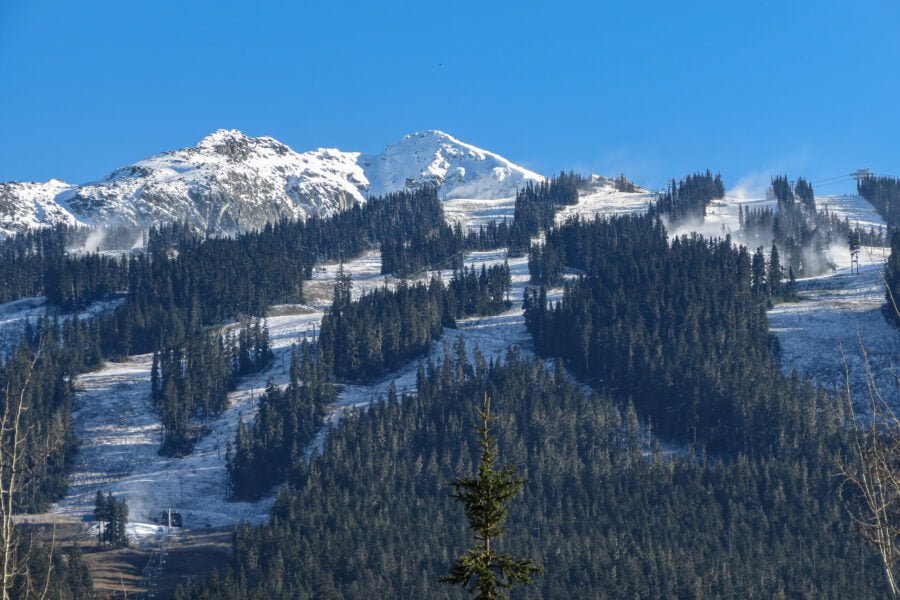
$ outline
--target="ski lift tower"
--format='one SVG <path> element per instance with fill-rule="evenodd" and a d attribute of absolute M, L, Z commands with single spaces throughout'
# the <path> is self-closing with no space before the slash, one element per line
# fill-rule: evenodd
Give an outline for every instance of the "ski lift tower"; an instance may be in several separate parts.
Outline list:
<path fill-rule="evenodd" d="M 866 178 L 873 176 L 873 171 L 869 168 L 863 168 L 857 170 L 849 175 L 856 180 L 858 186 L 860 181 Z"/>

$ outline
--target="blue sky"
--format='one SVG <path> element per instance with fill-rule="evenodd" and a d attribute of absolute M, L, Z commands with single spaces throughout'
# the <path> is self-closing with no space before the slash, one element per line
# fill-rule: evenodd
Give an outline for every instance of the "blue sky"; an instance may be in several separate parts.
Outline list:
<path fill-rule="evenodd" d="M 170 1 L 138 2 L 0 0 L 0 180 L 44 180 L 55 176 L 76 183 L 99 178 L 112 169 L 160 151 L 189 145 L 216 128 L 238 128 L 252 135 L 272 135 L 300 151 L 325 145 L 374 153 L 407 133 L 436 127 L 546 174 L 565 169 L 628 175 L 652 187 L 700 168 L 722 171 L 728 185 L 780 171 L 819 180 L 866 166 L 880 173 L 900 175 L 900 4 L 897 0 L 672 2 L 635 0 L 612 2 L 523 1 L 387 2 Z M 844 191 L 847 185 L 818 191 Z"/>

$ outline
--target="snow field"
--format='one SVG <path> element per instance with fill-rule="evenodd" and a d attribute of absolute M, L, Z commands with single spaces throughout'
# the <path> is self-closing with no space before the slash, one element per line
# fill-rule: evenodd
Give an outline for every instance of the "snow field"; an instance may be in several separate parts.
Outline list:
<path fill-rule="evenodd" d="M 885 321 L 882 310 L 885 301 L 881 267 L 872 264 L 858 274 L 851 274 L 845 268 L 836 275 L 799 281 L 800 302 L 779 304 L 768 312 L 771 331 L 777 336 L 781 346 L 781 361 L 785 371 L 794 370 L 832 391 L 846 389 L 848 371 L 850 390 L 855 401 L 863 406 L 869 403 L 870 383 L 874 383 L 881 396 L 896 408 L 900 408 L 900 333 Z"/>

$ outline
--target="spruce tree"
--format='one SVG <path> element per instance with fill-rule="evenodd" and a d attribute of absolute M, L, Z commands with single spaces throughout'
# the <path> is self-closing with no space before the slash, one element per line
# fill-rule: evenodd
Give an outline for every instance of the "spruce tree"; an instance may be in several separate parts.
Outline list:
<path fill-rule="evenodd" d="M 475 409 L 482 423 L 474 427 L 480 437 L 480 463 L 476 477 L 459 477 L 450 484 L 456 491 L 451 496 L 464 505 L 465 512 L 476 541 L 475 545 L 457 559 L 449 575 L 441 578 L 441 582 L 463 586 L 479 600 L 495 600 L 509 597 L 502 590 L 532 583 L 532 575 L 542 572 L 543 568 L 529 559 L 518 559 L 510 555 L 498 552 L 492 543 L 504 534 L 503 524 L 507 518 L 509 502 L 522 491 L 525 480 L 517 477 L 512 466 L 508 465 L 499 470 L 494 469 L 497 458 L 496 439 L 490 433 L 490 398 L 485 394 L 481 406 Z"/>
<path fill-rule="evenodd" d="M 770 297 L 780 299 L 783 297 L 782 282 L 783 276 L 778 249 L 774 241 L 771 248 L 767 277 L 768 289 Z"/>

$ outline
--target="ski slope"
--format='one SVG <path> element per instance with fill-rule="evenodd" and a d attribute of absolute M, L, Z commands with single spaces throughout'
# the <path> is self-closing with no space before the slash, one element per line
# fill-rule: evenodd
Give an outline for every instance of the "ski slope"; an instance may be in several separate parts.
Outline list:
<path fill-rule="evenodd" d="M 225 443 L 230 440 L 233 444 L 239 420 L 252 421 L 258 407 L 258 400 L 270 379 L 277 385 L 287 385 L 290 346 L 302 339 L 315 339 L 339 269 L 337 264 L 328 264 L 307 285 L 310 306 L 286 305 L 273 307 L 268 322 L 274 359 L 266 371 L 242 379 L 235 391 L 229 394 L 228 409 L 207 424 L 209 432 L 202 436 L 191 454 L 180 459 L 157 455 L 163 434 L 158 415 L 149 398 L 151 355 L 134 356 L 122 363 L 107 363 L 102 369 L 77 377 L 73 424 L 81 445 L 69 474 L 70 485 L 65 497 L 53 506 L 52 513 L 78 520 L 91 519 L 97 490 L 127 499 L 132 523 L 149 523 L 168 507 L 175 507 L 183 516 L 185 527 L 195 529 L 231 525 L 241 522 L 261 523 L 267 519 L 275 492 L 257 502 L 231 502 L 226 499 Z M 521 306 L 523 290 L 528 279 L 527 260 L 523 257 L 510 263 L 514 283 L 512 293 L 513 308 L 500 316 L 460 321 L 458 330 L 447 330 L 430 357 L 438 359 L 462 338 L 471 352 L 477 345 L 487 357 L 500 358 L 512 346 L 527 346 L 531 343 L 524 324 Z M 399 391 L 413 391 L 416 370 L 422 361 L 414 361 L 381 382 L 371 386 L 345 385 L 329 413 L 328 422 L 335 425 L 346 410 L 358 409 L 385 395 L 393 381 Z M 369 252 L 342 266 L 352 277 L 354 299 L 378 286 L 394 286 L 398 280 L 380 275 L 380 253 Z M 492 264 L 504 261 L 505 251 L 475 253 L 466 258 L 466 264 Z M 137 527 L 134 532 L 156 533 L 153 527 Z M 319 449 L 325 438 L 326 425 L 317 438 Z M 453 271 L 441 271 L 441 276 L 449 279 Z"/>
<path fill-rule="evenodd" d="M 580 195 L 578 204 L 563 207 L 556 215 L 557 224 L 562 223 L 571 218 L 578 217 L 584 220 L 590 220 L 597 216 L 605 216 L 639 214 L 646 212 L 650 204 L 655 198 L 654 194 L 620 192 L 611 187 L 602 187 Z"/>
<path fill-rule="evenodd" d="M 69 475 L 70 486 L 65 497 L 53 507 L 52 512 L 81 519 L 92 515 L 96 491 L 111 492 L 128 500 L 131 521 L 146 522 L 158 517 L 162 510 L 172 506 L 181 512 L 187 528 L 206 528 L 246 521 L 257 523 L 266 520 L 272 496 L 255 503 L 226 501 L 225 443 L 234 440 L 239 419 L 252 420 L 269 378 L 278 384 L 287 383 L 290 346 L 304 337 L 311 337 L 321 320 L 322 312 L 314 308 L 291 306 L 280 307 L 279 314 L 268 319 L 274 359 L 266 371 L 242 379 L 235 391 L 230 393 L 228 407 L 221 415 L 208 423 L 209 432 L 198 441 L 192 454 L 182 458 L 165 457 L 157 454 L 163 434 L 158 415 L 149 398 L 151 355 L 134 356 L 121 363 L 107 363 L 101 370 L 78 376 L 73 419 L 75 433 L 82 442 Z"/>
<path fill-rule="evenodd" d="M 416 374 L 420 366 L 430 361 L 441 362 L 448 353 L 454 353 L 458 342 L 464 343 L 470 360 L 474 355 L 476 347 L 486 360 L 503 358 L 512 347 L 526 355 L 533 354 L 530 336 L 525 327 L 522 302 L 529 277 L 526 256 L 508 260 L 512 282 L 510 293 L 511 308 L 501 314 L 484 317 L 475 317 L 457 320 L 457 329 L 445 329 L 441 338 L 428 356 L 413 361 L 376 383 L 365 385 L 345 385 L 330 410 L 323 428 L 308 451 L 307 457 L 314 451 L 322 452 L 327 438 L 327 431 L 338 424 L 342 416 L 349 411 L 362 409 L 378 399 L 386 396 L 392 384 L 396 387 L 398 393 L 415 393 Z M 469 253 L 465 259 L 466 266 L 494 265 L 506 261 L 506 249 Z M 370 269 L 374 266 L 371 262 L 367 271 L 355 266 L 354 277 L 354 297 L 363 290 L 357 291 L 357 281 L 368 282 L 377 279 L 384 283 L 384 279 Z M 446 282 L 452 275 L 452 270 L 444 270 L 439 273 Z M 388 286 L 396 282 L 388 279 Z"/>
<path fill-rule="evenodd" d="M 900 406 L 900 386 L 897 379 L 897 364 L 900 359 L 900 333 L 888 325 L 881 312 L 885 301 L 882 274 L 887 253 L 884 248 L 863 247 L 859 259 L 862 273 L 850 274 L 851 257 L 845 240 L 830 247 L 829 258 L 837 267 L 834 273 L 798 281 L 799 302 L 779 304 L 768 312 L 770 331 L 778 337 L 781 348 L 781 364 L 785 372 L 795 371 L 830 390 L 845 389 L 848 382 L 845 369 L 849 370 L 849 385 L 854 398 L 863 403 L 869 394 L 870 375 L 886 398 Z M 691 229 L 710 235 L 718 231 L 733 234 L 739 231 L 739 207 L 752 208 L 775 207 L 776 201 L 769 199 L 728 196 L 723 200 L 713 202 L 708 208 L 703 226 Z M 872 205 L 862 197 L 854 195 L 816 196 L 817 209 L 829 211 L 862 227 L 883 230 L 887 226 Z M 869 357 L 867 372 L 865 353 Z"/>
<path fill-rule="evenodd" d="M 768 312 L 771 331 L 777 336 L 781 346 L 781 361 L 785 371 L 794 370 L 832 391 L 846 389 L 849 374 L 849 386 L 854 400 L 863 407 L 869 402 L 870 382 L 895 408 L 900 406 L 900 333 L 885 321 L 882 311 L 885 301 L 881 264 L 869 264 L 858 274 L 850 274 L 848 269 L 841 269 L 837 275 L 798 281 L 800 301 L 793 303 L 779 304 Z"/>
<path fill-rule="evenodd" d="M 597 216 L 607 216 L 644 213 L 656 196 L 646 192 L 631 193 L 618 191 L 604 179 L 596 178 L 605 183 L 595 183 L 579 193 L 578 204 L 562 207 L 556 214 L 556 223 L 560 224 L 573 217 L 591 219 Z M 489 199 L 453 199 L 444 201 L 443 206 L 447 221 L 454 225 L 458 223 L 467 231 L 477 230 L 481 226 L 485 226 L 492 220 L 498 223 L 506 219 L 510 225 L 513 221 L 515 205 L 515 196 Z"/>
<path fill-rule="evenodd" d="M 54 306 L 48 305 L 44 297 L 31 297 L 0 304 L 0 357 L 5 357 L 15 347 L 29 323 L 35 326 L 42 317 L 49 315 L 56 315 L 59 311 Z M 93 303 L 78 313 L 79 319 L 86 319 L 113 310 L 123 299 L 112 299 Z M 63 313 L 58 315 L 62 319 L 72 318 L 72 313 Z"/>
<path fill-rule="evenodd" d="M 91 516 L 97 490 L 127 498 L 134 523 L 148 523 L 164 509 L 173 506 L 182 513 L 186 527 L 194 529 L 266 521 L 275 492 L 255 503 L 226 501 L 225 443 L 234 439 L 239 420 L 251 421 L 268 380 L 286 386 L 290 347 L 301 339 L 315 339 L 341 266 L 329 263 L 318 268 L 305 288 L 307 305 L 273 306 L 268 320 L 274 359 L 267 371 L 243 379 L 229 398 L 228 408 L 211 422 L 191 455 L 178 459 L 157 455 L 162 435 L 159 418 L 149 399 L 150 355 L 136 356 L 77 378 L 74 428 L 82 444 L 71 472 L 69 493 L 53 508 L 54 513 L 82 520 Z M 888 328 L 879 312 L 882 301 L 877 252 L 865 252 L 866 270 L 860 275 L 850 275 L 845 268 L 836 275 L 800 282 L 801 302 L 776 306 L 769 314 L 771 328 L 781 341 L 784 370 L 795 369 L 832 388 L 840 384 L 843 367 L 839 346 L 849 356 L 863 338 L 880 382 L 900 354 L 897 332 Z M 337 401 L 329 408 L 327 420 L 306 455 L 325 450 L 329 432 L 349 411 L 360 410 L 386 395 L 392 383 L 400 393 L 414 393 L 417 369 L 428 360 L 439 361 L 461 341 L 471 356 L 476 347 L 488 359 L 500 359 L 513 347 L 526 356 L 532 353 L 532 343 L 523 322 L 522 299 L 529 280 L 526 257 L 508 260 L 512 276 L 511 309 L 499 315 L 459 320 L 457 329 L 447 329 L 428 357 L 413 361 L 373 385 L 342 385 Z M 607 189 L 596 189 L 582 195 L 578 204 L 561 210 L 558 221 L 574 216 L 590 217 L 644 212 L 652 196 L 645 193 L 626 194 Z M 513 213 L 514 198 L 490 200 L 457 199 L 444 202 L 448 217 L 470 228 Z M 372 250 L 342 266 L 352 278 L 354 299 L 376 287 L 396 285 L 398 279 L 380 274 L 380 253 Z M 770 201 L 727 198 L 711 206 L 703 230 L 736 231 L 740 204 L 758 206 Z M 0 306 L 0 319 L 15 322 L 42 314 L 42 299 L 30 299 Z M 861 199 L 843 196 L 841 202 L 831 201 L 833 209 L 872 219 Z M 506 260 L 506 250 L 469 253 L 465 258 L 466 265 L 494 264 Z M 859 360 L 850 356 L 854 391 L 864 389 L 864 373 Z M 152 526 L 134 528 L 135 534 L 155 532 Z M 554 289 L 547 295 L 559 299 L 562 290 Z M 445 269 L 439 275 L 447 280 L 453 272 Z M 885 388 L 900 399 L 900 390 Z M 423 272 L 419 280 L 432 276 Z"/>

